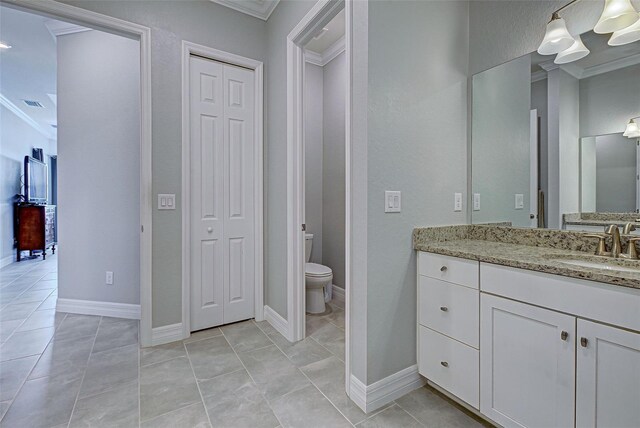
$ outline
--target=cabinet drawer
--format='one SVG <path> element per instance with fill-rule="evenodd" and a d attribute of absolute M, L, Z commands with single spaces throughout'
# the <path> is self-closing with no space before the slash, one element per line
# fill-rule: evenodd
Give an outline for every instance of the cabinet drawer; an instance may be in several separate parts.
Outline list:
<path fill-rule="evenodd" d="M 479 354 L 477 350 L 438 333 L 423 326 L 419 326 L 419 351 L 418 362 L 420 374 L 424 376 L 446 390 L 479 410 Z"/>
<path fill-rule="evenodd" d="M 423 252 L 418 252 L 418 266 L 419 274 L 425 276 L 477 289 L 479 288 L 479 262 L 475 261 Z"/>
<path fill-rule="evenodd" d="M 464 343 L 477 349 L 479 345 L 479 291 L 424 276 L 419 276 L 419 320 L 420 324 Z"/>

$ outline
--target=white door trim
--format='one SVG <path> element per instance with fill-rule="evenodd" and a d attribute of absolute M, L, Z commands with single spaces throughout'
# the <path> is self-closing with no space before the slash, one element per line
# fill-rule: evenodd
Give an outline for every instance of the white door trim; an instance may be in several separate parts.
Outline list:
<path fill-rule="evenodd" d="M 182 211 L 182 316 L 183 338 L 189 337 L 190 333 L 190 260 L 190 232 L 191 194 L 190 171 L 191 166 L 190 155 L 190 125 L 189 96 L 190 56 L 194 55 L 254 70 L 255 96 L 255 119 L 254 123 L 255 141 L 255 164 L 254 199 L 255 211 L 254 215 L 255 239 L 255 279 L 254 316 L 257 322 L 264 320 L 263 251 L 263 62 L 183 40 L 182 45 L 182 201 L 181 205 Z"/>
<path fill-rule="evenodd" d="M 140 41 L 140 98 L 141 102 L 140 115 L 140 223 L 141 227 L 140 244 L 140 344 L 144 346 L 150 346 L 152 341 L 152 209 L 153 205 L 152 184 L 152 116 L 151 91 L 151 30 L 147 27 L 52 0 L 0 0 L 3 5 L 93 28 L 116 34 L 132 37 Z"/>
<path fill-rule="evenodd" d="M 351 282 L 351 228 L 352 222 L 351 201 L 351 125 L 352 35 L 352 0 L 319 0 L 287 36 L 287 308 L 288 340 L 292 342 L 304 339 L 305 333 L 305 278 L 304 233 L 301 229 L 304 219 L 304 107 L 303 98 L 304 66 L 305 58 L 303 46 L 344 7 L 346 15 L 346 26 L 345 45 L 347 68 L 345 135 L 345 196 L 346 200 L 345 211 L 345 314 L 346 318 L 345 331 L 345 386 L 348 393 L 351 376 L 350 351 L 350 304 Z"/>

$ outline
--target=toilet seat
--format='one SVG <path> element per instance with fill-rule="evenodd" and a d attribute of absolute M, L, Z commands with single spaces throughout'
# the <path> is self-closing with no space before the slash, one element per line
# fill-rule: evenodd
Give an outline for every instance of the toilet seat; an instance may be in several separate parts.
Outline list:
<path fill-rule="evenodd" d="M 306 263 L 305 270 L 305 275 L 311 277 L 327 277 L 332 275 L 332 271 L 329 267 L 322 265 L 314 263 Z"/>

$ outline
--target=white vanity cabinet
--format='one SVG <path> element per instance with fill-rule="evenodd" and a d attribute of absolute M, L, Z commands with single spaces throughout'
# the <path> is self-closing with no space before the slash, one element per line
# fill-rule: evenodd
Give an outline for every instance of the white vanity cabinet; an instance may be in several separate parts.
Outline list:
<path fill-rule="evenodd" d="M 421 374 L 489 419 L 505 427 L 640 427 L 640 290 L 491 264 L 420 252 L 418 256 L 418 367 Z"/>
<path fill-rule="evenodd" d="M 576 427 L 640 427 L 640 334 L 593 322 L 579 319 L 577 329 L 577 374 Z"/>
<path fill-rule="evenodd" d="M 420 374 L 456 396 L 474 408 L 479 409 L 479 294 L 478 286 L 479 262 L 426 253 L 418 253 L 418 330 L 417 334 L 418 364 Z"/>
<path fill-rule="evenodd" d="M 483 294 L 481 298 L 481 368 L 480 373 L 481 397 L 480 412 L 504 426 L 529 427 L 574 427 L 575 373 L 575 317 L 526 304 L 490 295 Z"/>

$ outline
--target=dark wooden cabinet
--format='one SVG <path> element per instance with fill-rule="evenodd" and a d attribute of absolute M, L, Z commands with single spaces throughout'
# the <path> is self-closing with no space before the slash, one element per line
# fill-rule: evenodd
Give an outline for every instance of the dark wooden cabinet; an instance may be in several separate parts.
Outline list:
<path fill-rule="evenodd" d="M 55 234 L 56 206 L 52 205 L 40 205 L 20 204 L 16 206 L 16 227 L 17 261 L 21 261 L 21 251 L 28 251 L 32 252 L 37 250 L 42 251 L 43 259 L 46 259 L 46 250 L 51 249 L 53 254 L 55 254 L 56 239 Z"/>

